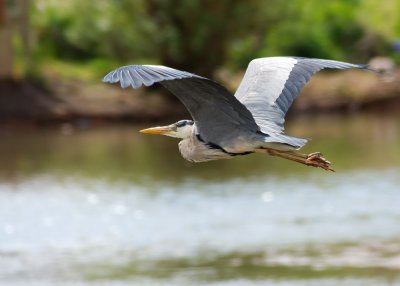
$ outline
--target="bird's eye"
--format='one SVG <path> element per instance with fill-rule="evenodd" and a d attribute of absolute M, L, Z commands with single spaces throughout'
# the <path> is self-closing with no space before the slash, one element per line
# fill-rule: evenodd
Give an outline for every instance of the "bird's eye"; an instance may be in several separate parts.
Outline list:
<path fill-rule="evenodd" d="M 174 124 L 179 128 L 180 127 L 182 127 L 186 125 L 186 121 L 180 121 Z"/>
<path fill-rule="evenodd" d="M 186 126 L 187 125 L 192 125 L 195 123 L 191 120 L 182 120 L 177 122 L 176 121 L 175 126 L 179 128 L 182 127 Z"/>

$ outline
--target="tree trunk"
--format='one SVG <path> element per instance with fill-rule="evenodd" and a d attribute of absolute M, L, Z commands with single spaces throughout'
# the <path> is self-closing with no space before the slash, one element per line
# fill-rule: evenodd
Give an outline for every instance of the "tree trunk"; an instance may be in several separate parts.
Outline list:
<path fill-rule="evenodd" d="M 0 79 L 9 78 L 13 77 L 13 59 L 12 36 L 12 29 L 10 24 L 7 18 L 7 13 L 6 9 L 5 0 L 0 0 Z"/>

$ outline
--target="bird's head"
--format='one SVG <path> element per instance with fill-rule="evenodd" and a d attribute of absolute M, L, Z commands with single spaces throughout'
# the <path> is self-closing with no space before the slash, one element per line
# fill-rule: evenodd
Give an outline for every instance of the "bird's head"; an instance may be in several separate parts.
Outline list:
<path fill-rule="evenodd" d="M 149 128 L 140 130 L 141 133 L 154 134 L 156 134 L 168 136 L 176 138 L 182 138 L 182 139 L 190 137 L 192 135 L 194 126 L 194 122 L 191 120 L 181 120 L 171 125 Z"/>

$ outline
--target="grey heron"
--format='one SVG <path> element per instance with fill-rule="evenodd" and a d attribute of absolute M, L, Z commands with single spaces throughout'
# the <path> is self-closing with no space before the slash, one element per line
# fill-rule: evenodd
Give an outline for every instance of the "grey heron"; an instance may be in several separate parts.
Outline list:
<path fill-rule="evenodd" d="M 308 139 L 285 135 L 284 130 L 285 115 L 302 88 L 309 80 L 313 74 L 325 68 L 334 69 L 366 69 L 367 65 L 360 65 L 330 60 L 293 57 L 272 57 L 255 59 L 250 62 L 243 78 L 234 96 L 224 87 L 215 81 L 192 73 L 158 65 L 135 65 L 123 66 L 108 73 L 104 78 L 104 82 L 113 83 L 120 82 L 122 89 L 131 86 L 136 89 L 143 85 L 148 86 L 159 83 L 169 90 L 185 105 L 193 120 L 182 120 L 170 125 L 145 129 L 139 132 L 153 134 L 159 134 L 182 139 L 179 143 L 179 150 L 185 159 L 192 162 L 201 162 L 226 158 L 254 153 L 263 153 L 288 159 L 299 163 L 332 171 L 331 163 L 323 157 L 321 153 L 302 154 L 298 150 L 307 143 Z"/>

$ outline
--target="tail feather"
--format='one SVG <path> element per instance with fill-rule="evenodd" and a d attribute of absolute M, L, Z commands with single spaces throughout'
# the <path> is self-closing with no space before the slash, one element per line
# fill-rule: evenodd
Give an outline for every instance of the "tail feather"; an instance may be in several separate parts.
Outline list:
<path fill-rule="evenodd" d="M 286 134 L 275 134 L 273 135 L 272 135 L 266 139 L 266 142 L 274 142 L 286 144 L 291 146 L 295 148 L 295 149 L 299 149 L 303 147 L 310 139 L 303 138 L 285 135 Z"/>

